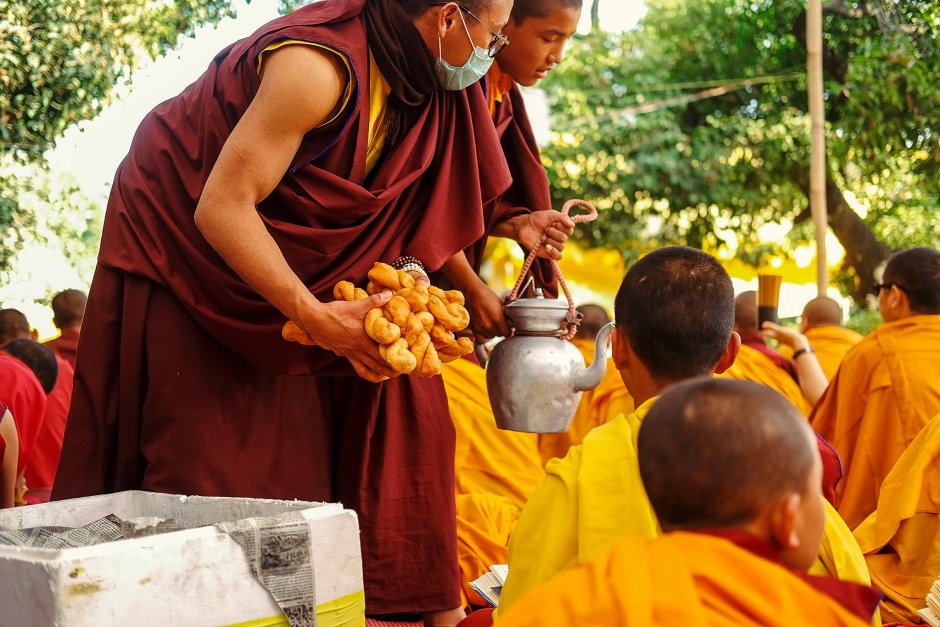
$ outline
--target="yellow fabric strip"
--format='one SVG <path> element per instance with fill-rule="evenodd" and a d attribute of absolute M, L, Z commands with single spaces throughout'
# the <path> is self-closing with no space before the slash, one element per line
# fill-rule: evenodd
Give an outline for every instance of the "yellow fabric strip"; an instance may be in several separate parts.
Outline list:
<path fill-rule="evenodd" d="M 367 176 L 377 163 L 384 147 L 386 136 L 386 129 L 384 122 L 387 100 L 391 90 L 389 85 L 381 74 L 373 56 L 370 51 L 369 56 L 369 95 L 370 99 L 368 144 L 366 157 L 365 170 Z"/>
<path fill-rule="evenodd" d="M 353 74 L 349 61 L 345 55 L 334 49 L 319 43 L 307 41 L 290 39 L 284 39 L 273 43 L 268 46 L 258 55 L 257 62 L 257 73 L 261 74 L 262 65 L 265 53 L 274 51 L 284 46 L 297 44 L 313 46 L 336 54 L 343 62 L 347 72 L 346 87 L 342 96 L 341 105 L 337 107 L 336 112 L 332 118 L 319 126 L 324 126 L 336 120 L 345 109 L 349 103 L 352 94 L 353 86 L 351 78 Z"/>
<path fill-rule="evenodd" d="M 317 627 L 365 627 L 365 607 L 364 592 L 360 591 L 317 605 Z M 233 624 L 225 627 L 289 627 L 289 623 L 285 616 L 281 615 L 274 616 Z"/>

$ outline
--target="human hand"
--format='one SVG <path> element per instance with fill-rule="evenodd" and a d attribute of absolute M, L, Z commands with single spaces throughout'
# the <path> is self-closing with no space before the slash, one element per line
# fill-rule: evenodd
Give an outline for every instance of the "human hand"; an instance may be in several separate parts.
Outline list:
<path fill-rule="evenodd" d="M 477 342 L 481 343 L 485 340 L 499 336 L 508 336 L 510 331 L 506 322 L 503 307 L 503 303 L 497 294 L 483 283 L 478 284 L 468 289 L 464 294 L 467 308 L 470 313 L 470 323 Z"/>
<path fill-rule="evenodd" d="M 391 292 L 385 291 L 360 300 L 350 301 L 339 300 L 327 303 L 320 303 L 299 315 L 301 319 L 293 321 L 320 346 L 348 359 L 359 376 L 373 382 L 380 382 L 400 374 L 381 358 L 377 344 L 367 336 L 364 326 L 365 315 L 372 309 L 383 306 L 392 296 Z"/>
<path fill-rule="evenodd" d="M 543 234 L 545 238 L 537 256 L 541 258 L 558 260 L 562 258 L 562 253 L 567 239 L 573 232 L 576 223 L 568 216 L 558 211 L 535 211 L 515 218 L 518 222 L 516 241 L 529 250 L 536 248 L 542 240 Z"/>
<path fill-rule="evenodd" d="M 767 321 L 765 321 L 760 332 L 763 337 L 774 339 L 780 343 L 788 346 L 795 351 L 809 347 L 809 342 L 807 338 L 797 330 Z"/>
<path fill-rule="evenodd" d="M 412 276 L 415 280 L 417 285 L 423 285 L 426 287 L 430 287 L 430 281 L 427 275 L 416 271 L 408 271 L 408 274 Z"/>

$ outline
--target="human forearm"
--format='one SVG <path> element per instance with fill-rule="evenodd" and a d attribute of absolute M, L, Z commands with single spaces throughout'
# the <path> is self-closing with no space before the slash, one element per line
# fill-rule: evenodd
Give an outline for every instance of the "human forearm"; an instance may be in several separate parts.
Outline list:
<path fill-rule="evenodd" d="M 823 371 L 815 354 L 811 350 L 807 341 L 806 347 L 796 347 L 794 363 L 800 386 L 804 396 L 814 406 L 822 396 L 828 386 L 828 379 Z M 806 348 L 807 352 L 799 353 L 800 348 Z"/>

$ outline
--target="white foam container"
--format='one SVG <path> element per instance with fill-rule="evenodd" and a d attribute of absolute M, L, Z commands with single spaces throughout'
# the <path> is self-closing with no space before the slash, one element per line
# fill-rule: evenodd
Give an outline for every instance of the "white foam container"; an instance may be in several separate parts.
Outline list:
<path fill-rule="evenodd" d="M 79 527 L 112 513 L 123 519 L 147 517 L 173 518 L 190 529 L 78 548 L 58 549 L 0 546 L 0 627 L 125 625 L 135 627 L 195 626 L 225 626 L 254 621 L 273 626 L 283 615 L 266 589 L 254 578 L 240 544 L 212 525 L 221 522 L 300 511 L 310 528 L 318 619 L 321 608 L 342 606 L 341 618 L 320 621 L 332 625 L 364 626 L 363 582 L 357 514 L 337 504 L 259 499 L 186 496 L 130 491 L 4 510 L 0 510 L 0 525 L 16 528 L 43 526 Z"/>

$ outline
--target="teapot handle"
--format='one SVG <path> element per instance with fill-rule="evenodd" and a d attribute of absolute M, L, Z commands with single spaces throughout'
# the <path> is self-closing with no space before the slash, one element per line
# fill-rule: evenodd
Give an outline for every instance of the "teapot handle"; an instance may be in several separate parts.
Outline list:
<path fill-rule="evenodd" d="M 575 309 L 575 304 L 556 260 L 549 260 L 552 270 L 568 300 L 569 308 L 566 334 L 561 336 L 561 339 L 570 340 L 576 333 L 581 318 Z M 564 203 L 561 213 L 568 216 L 572 207 L 577 206 L 586 209 L 588 213 L 575 216 L 570 216 L 573 222 L 580 223 L 592 221 L 596 219 L 598 215 L 596 208 L 587 201 L 580 199 L 571 199 Z M 547 238 L 544 233 L 539 243 L 529 254 L 523 266 L 519 276 L 508 298 L 507 303 L 516 300 L 520 289 L 527 274 L 539 251 Z"/>

